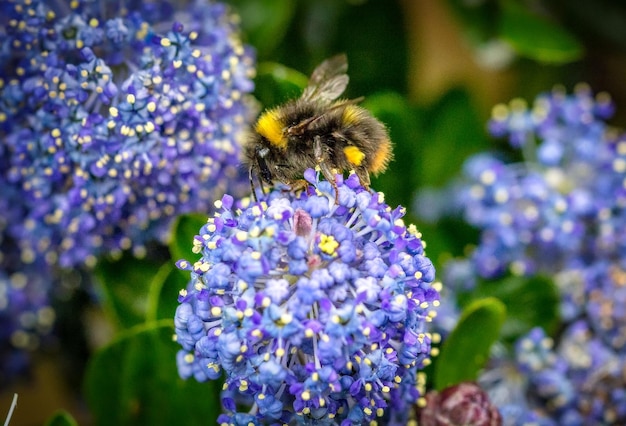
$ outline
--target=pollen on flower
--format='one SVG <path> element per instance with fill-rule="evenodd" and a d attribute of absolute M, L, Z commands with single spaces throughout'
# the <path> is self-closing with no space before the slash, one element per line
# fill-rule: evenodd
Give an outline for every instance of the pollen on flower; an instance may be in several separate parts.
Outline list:
<path fill-rule="evenodd" d="M 332 235 L 321 234 L 320 237 L 319 247 L 322 252 L 331 255 L 335 254 L 336 249 L 339 247 L 339 244 Z"/>

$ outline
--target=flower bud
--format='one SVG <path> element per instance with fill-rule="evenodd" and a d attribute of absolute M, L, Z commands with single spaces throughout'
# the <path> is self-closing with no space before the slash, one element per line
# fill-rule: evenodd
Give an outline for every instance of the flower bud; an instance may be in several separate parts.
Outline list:
<path fill-rule="evenodd" d="M 502 418 L 496 407 L 492 405 L 486 393 L 477 384 L 465 382 L 447 388 L 440 392 L 432 391 L 426 395 L 426 406 L 419 413 L 419 426 L 497 426 L 502 424 Z"/>

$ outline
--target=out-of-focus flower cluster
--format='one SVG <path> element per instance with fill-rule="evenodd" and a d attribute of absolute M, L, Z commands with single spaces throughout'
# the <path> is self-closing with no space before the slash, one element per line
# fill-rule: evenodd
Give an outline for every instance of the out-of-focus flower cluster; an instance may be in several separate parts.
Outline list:
<path fill-rule="evenodd" d="M 492 399 L 501 405 L 506 424 L 524 424 L 528 421 L 549 425 L 626 424 L 626 244 L 626 136 L 611 128 L 605 120 L 613 114 L 613 104 L 607 94 L 593 95 L 587 86 L 581 85 L 571 95 L 558 90 L 539 96 L 531 109 L 520 99 L 495 108 L 489 127 L 494 136 L 507 137 L 512 147 L 521 149 L 523 162 L 508 163 L 492 155 L 482 154 L 468 160 L 465 170 L 468 181 L 460 198 L 467 221 L 481 230 L 480 241 L 468 262 L 452 271 L 457 285 L 464 275 L 469 283 L 477 278 L 496 278 L 508 273 L 524 276 L 543 274 L 553 278 L 561 294 L 561 312 L 564 325 L 562 335 L 550 337 L 541 329 L 535 329 L 518 341 L 515 359 L 496 361 L 500 376 L 494 370 L 484 375 L 493 385 L 495 376 L 504 381 L 492 387 Z M 502 391 L 506 388 L 518 388 L 518 392 Z"/>
<path fill-rule="evenodd" d="M 40 256 L 48 263 L 69 266 L 94 262 L 95 255 L 131 248 L 139 249 L 147 240 L 164 238 L 170 219 L 179 213 L 206 209 L 237 175 L 238 139 L 250 113 L 243 101 L 252 88 L 251 77 L 253 57 L 238 39 L 236 22 L 221 3 L 195 2 L 178 15 L 168 2 L 9 1 L 2 4 L 0 42 L 0 136 L 2 140 L 2 185 L 19 189 L 16 208 L 21 209 L 22 219 L 8 224 L 7 233 L 19 243 L 22 257 L 27 263 Z"/>
<path fill-rule="evenodd" d="M 92 266 L 97 256 L 132 248 L 140 255 L 146 242 L 165 239 L 170 220 L 179 213 L 206 209 L 228 189 L 236 192 L 238 170 L 239 140 L 251 113 L 245 97 L 252 90 L 253 56 L 238 38 L 237 21 L 223 4 L 197 1 L 178 11 L 169 2 L 75 1 L 11 0 L 0 2 L 0 276 L 0 319 L 2 354 L 14 347 L 30 348 L 37 330 L 50 329 L 48 296 L 56 267 Z"/>
<path fill-rule="evenodd" d="M 300 195 L 275 190 L 258 203 L 237 202 L 227 195 L 217 205 L 218 209 L 194 239 L 194 250 L 202 257 L 194 262 L 183 260 L 178 262 L 179 268 L 190 271 L 192 278 L 186 290 L 181 291 L 175 322 L 177 340 L 182 347 L 178 357 L 178 368 L 182 377 L 202 381 L 226 377 L 222 399 L 226 413 L 219 418 L 221 424 L 366 424 L 374 420 L 389 424 L 405 425 L 412 406 L 420 395 L 420 370 L 429 360 L 431 338 L 426 326 L 433 316 L 440 295 L 433 284 L 434 267 L 424 253 L 424 246 L 415 227 L 404 225 L 404 208 L 391 209 L 384 201 L 382 194 L 365 190 L 354 173 L 345 180 L 338 174 L 338 205 L 332 186 L 309 170 L 304 174 L 311 186 Z M 252 407 L 249 412 L 238 412 L 239 403 Z"/>

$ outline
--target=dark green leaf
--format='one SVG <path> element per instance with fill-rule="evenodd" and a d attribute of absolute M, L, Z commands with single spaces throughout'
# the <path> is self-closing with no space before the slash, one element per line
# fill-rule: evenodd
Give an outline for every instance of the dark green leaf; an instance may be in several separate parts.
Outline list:
<path fill-rule="evenodd" d="M 55 413 L 46 421 L 45 426 L 78 426 L 78 424 L 71 414 L 65 411 L 61 410 Z"/>
<path fill-rule="evenodd" d="M 488 359 L 490 348 L 497 339 L 506 315 L 506 309 L 503 303 L 493 297 L 474 301 L 463 312 L 455 328 L 442 344 L 440 354 L 436 361 L 434 376 L 434 382 L 436 390 L 441 390 L 449 386 L 465 381 L 475 381 L 479 371 Z"/>
<path fill-rule="evenodd" d="M 262 56 L 262 59 L 270 59 L 299 70 L 308 76 L 321 61 L 337 53 L 344 52 L 348 55 L 350 83 L 346 92 L 346 97 L 368 96 L 377 91 L 392 90 L 402 93 L 407 91 L 408 48 L 407 35 L 403 11 L 399 2 L 384 0 L 352 1 L 339 0 L 307 0 L 296 2 L 297 9 L 284 38 L 271 56 Z"/>
<path fill-rule="evenodd" d="M 564 28 L 539 16 L 532 13 L 527 9 L 518 4 L 513 0 L 508 0 L 503 2 L 500 31 L 502 38 L 512 45 L 518 54 L 541 62 L 559 64 L 575 61 L 581 58 L 584 52 L 582 44 L 569 32 Z"/>
<path fill-rule="evenodd" d="M 386 90 L 407 93 L 408 56 L 409 48 L 407 38 L 405 11 L 401 8 L 401 2 L 384 0 L 367 0 L 369 1 L 356 2 L 343 9 L 334 31 L 337 36 L 333 52 L 346 52 L 348 56 L 350 83 L 347 93 L 348 97 L 356 97 Z M 327 0 L 331 3 L 338 3 L 334 0 Z"/>
<path fill-rule="evenodd" d="M 242 0 L 229 0 L 234 6 L 241 19 L 242 30 L 247 37 L 246 42 L 255 47 L 261 57 L 267 56 L 282 40 L 294 13 L 296 1 L 292 0 L 256 0 L 252 1 Z"/>
<path fill-rule="evenodd" d="M 183 259 L 193 262 L 200 257 L 192 252 L 194 236 L 198 235 L 200 229 L 207 223 L 207 216 L 202 214 L 186 214 L 178 217 L 173 225 L 171 234 L 172 238 L 169 245 L 169 249 L 171 257 L 174 262 Z"/>
<path fill-rule="evenodd" d="M 394 159 L 390 164 L 387 171 L 377 177 L 372 176 L 372 187 L 385 193 L 385 199 L 391 205 L 400 205 L 409 206 L 413 193 L 419 182 L 418 172 L 406 173 L 417 169 L 416 165 L 419 155 L 419 147 L 422 137 L 420 116 L 415 108 L 410 104 L 406 98 L 395 92 L 385 92 L 368 96 L 362 104 L 368 110 L 387 127 L 393 144 Z"/>
<path fill-rule="evenodd" d="M 598 47 L 606 48 L 613 45 L 621 47 L 622 52 L 626 45 L 626 3 L 622 0 L 595 0 L 591 8 L 588 0 L 549 0 L 547 3 L 551 9 L 556 11 L 561 21 L 567 24 L 568 28 L 573 28 L 580 37 L 584 37 L 585 41 L 591 41 Z"/>
<path fill-rule="evenodd" d="M 456 18 L 463 24 L 464 33 L 468 35 L 469 40 L 478 43 L 482 43 L 493 38 L 496 32 L 498 12 L 497 2 L 490 1 L 476 2 L 469 2 L 462 0 L 447 0 L 447 4 L 454 14 Z"/>
<path fill-rule="evenodd" d="M 272 107 L 283 103 L 289 100 L 299 97 L 302 91 L 306 86 L 309 78 L 297 71 L 279 64 L 271 62 L 263 62 L 258 65 L 255 83 L 255 96 L 260 101 L 264 108 Z"/>
<path fill-rule="evenodd" d="M 118 339 L 95 354 L 89 363 L 84 384 L 85 396 L 96 425 L 149 425 L 154 426 L 215 424 L 220 409 L 219 398 L 221 386 L 219 381 L 199 383 L 192 379 L 184 381 L 178 375 L 176 364 L 176 353 L 180 349 L 179 345 L 172 341 L 173 329 L 171 319 L 134 328 L 120 335 Z"/>
<path fill-rule="evenodd" d="M 128 328 L 145 321 L 148 293 L 151 281 L 161 266 L 159 262 L 149 258 L 139 259 L 125 252 L 121 259 L 115 261 L 102 259 L 98 262 L 95 272 L 105 297 L 105 309 L 121 327 Z"/>
<path fill-rule="evenodd" d="M 559 323 L 559 292 L 552 280 L 541 276 L 527 277 L 510 276 L 500 280 L 484 281 L 480 282 L 477 288 L 471 295 L 471 300 L 491 296 L 497 298 L 505 304 L 507 311 L 507 318 L 503 326 L 501 335 L 504 340 L 512 342 L 535 326 L 539 326 L 550 332 L 555 330 Z"/>
<path fill-rule="evenodd" d="M 489 146 L 486 135 L 484 124 L 478 115 L 469 95 L 465 90 L 456 89 L 450 91 L 431 108 L 425 112 L 427 126 L 423 140 L 418 141 L 420 164 L 416 171 L 419 175 L 421 184 L 427 186 L 440 187 L 452 177 L 457 176 L 462 167 L 463 162 L 468 156 Z"/>
<path fill-rule="evenodd" d="M 178 304 L 178 293 L 181 289 L 185 288 L 190 277 L 185 275 L 189 273 L 182 274 L 178 273 L 173 263 L 167 263 L 161 267 L 151 284 L 148 301 L 148 308 L 146 318 L 146 322 L 155 321 L 161 319 L 170 319 L 174 317 L 175 311 Z"/>

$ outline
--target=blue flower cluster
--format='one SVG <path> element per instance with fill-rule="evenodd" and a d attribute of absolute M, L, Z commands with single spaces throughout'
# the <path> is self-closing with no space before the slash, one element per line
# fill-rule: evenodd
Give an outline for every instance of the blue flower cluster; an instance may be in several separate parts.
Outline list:
<path fill-rule="evenodd" d="M 433 285 L 434 267 L 424 252 L 424 246 L 415 227 L 404 225 L 404 208 L 391 209 L 384 201 L 382 194 L 365 190 L 354 173 L 346 179 L 337 175 L 338 204 L 332 186 L 310 169 L 304 172 L 309 188 L 297 196 L 276 189 L 260 202 L 250 203 L 247 198 L 236 204 L 229 195 L 215 204 L 218 209 L 194 239 L 194 251 L 201 257 L 196 261 L 179 260 L 177 266 L 190 272 L 192 277 L 187 289 L 181 291 L 175 322 L 177 341 L 183 347 L 177 356 L 180 376 L 201 381 L 225 378 L 222 400 L 225 412 L 219 419 L 220 424 L 322 424 L 332 425 L 365 424 L 377 420 L 387 424 L 405 424 L 411 406 L 421 394 L 419 369 L 429 362 L 431 336 L 427 329 L 439 300 L 438 289 Z M 249 404 L 250 412 L 238 412 L 239 404 Z"/>
<path fill-rule="evenodd" d="M 140 255 L 146 242 L 165 239 L 170 220 L 179 213 L 208 209 L 226 190 L 237 191 L 238 182 L 247 189 L 246 179 L 238 179 L 239 140 L 252 113 L 246 98 L 252 89 L 253 53 L 238 40 L 238 22 L 223 4 L 197 0 L 180 12 L 167 2 L 7 0 L 0 3 L 0 203 L 0 381 L 21 370 L 27 362 L 25 350 L 36 349 L 42 336 L 50 331 L 54 318 L 49 299 L 57 280 L 56 267 L 92 266 L 97 256 L 132 248 Z M 181 23 L 173 23 L 174 12 Z"/>
<path fill-rule="evenodd" d="M 10 223 L 6 231 L 19 245 L 22 258 L 28 262 L 41 257 L 46 263 L 66 267 L 94 263 L 96 256 L 131 248 L 141 251 L 145 241 L 165 239 L 170 219 L 180 213 L 207 209 L 238 176 L 239 139 L 251 112 L 244 99 L 252 89 L 253 55 L 237 38 L 237 22 L 222 3 L 194 2 L 171 23 L 175 9 L 166 2 L 73 1 L 9 0 L 0 5 L 0 137 L 2 141 L 0 183 L 20 191 L 15 207 L 22 214 L 21 220 Z"/>
<path fill-rule="evenodd" d="M 626 136 L 606 123 L 614 108 L 608 94 L 593 95 L 587 86 L 582 85 L 569 95 L 558 89 L 538 97 L 531 109 L 519 100 L 495 108 L 489 127 L 495 136 L 507 137 L 512 147 L 521 150 L 523 162 L 507 162 L 493 155 L 482 154 L 469 159 L 465 169 L 469 182 L 460 196 L 467 221 L 481 230 L 480 241 L 471 258 L 471 275 L 486 278 L 499 277 L 506 273 L 528 276 L 540 273 L 553 277 L 560 291 L 564 333 L 554 340 L 538 329 L 523 337 L 516 348 L 516 374 L 502 374 L 509 379 L 523 377 L 520 395 L 527 399 L 523 401 L 503 401 L 509 414 L 513 402 L 527 407 L 517 416 L 509 417 L 508 424 L 524 424 L 526 420 L 548 425 L 621 424 L 626 423 L 626 311 Z"/>
<path fill-rule="evenodd" d="M 54 310 L 50 306 L 48 292 L 49 288 L 48 277 L 40 274 L 41 270 L 35 265 L 21 265 L 19 270 L 0 270 L 0 389 L 27 372 L 29 367 L 29 360 L 28 353 L 40 348 L 42 341 L 48 338 L 56 318 Z"/>

